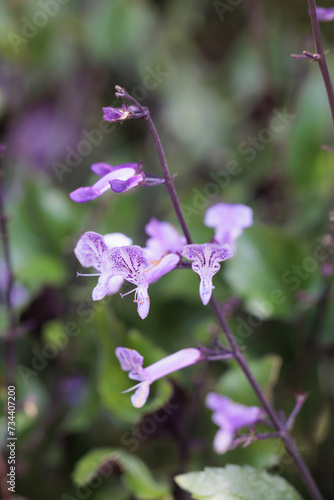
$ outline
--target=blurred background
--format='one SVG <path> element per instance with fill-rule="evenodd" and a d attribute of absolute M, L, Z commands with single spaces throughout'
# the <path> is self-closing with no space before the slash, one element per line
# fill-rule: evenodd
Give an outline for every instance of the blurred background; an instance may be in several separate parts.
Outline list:
<path fill-rule="evenodd" d="M 120 230 L 142 246 L 146 240 L 144 226 L 152 216 L 178 225 L 164 187 L 144 188 L 118 195 L 110 192 L 82 206 L 71 201 L 68 193 L 80 186 L 91 185 L 96 179 L 89 166 L 95 162 L 121 163 L 143 161 L 144 171 L 159 175 L 158 158 L 144 122 L 138 120 L 112 125 L 102 121 L 102 106 L 119 105 L 114 95 L 115 84 L 123 86 L 141 103 L 150 108 L 161 137 L 190 230 L 197 243 L 208 241 L 214 234 L 202 224 L 206 208 L 218 202 L 243 203 L 253 207 L 255 223 L 238 241 L 236 257 L 225 263 L 215 279 L 217 296 L 232 328 L 266 394 L 288 415 L 294 405 L 294 391 L 310 392 L 292 433 L 326 499 L 333 498 L 334 433 L 331 427 L 334 392 L 334 310 L 332 306 L 333 232 L 328 214 L 333 207 L 333 152 L 321 146 L 333 147 L 333 125 L 319 68 L 315 62 L 291 59 L 290 53 L 314 52 L 306 0 L 257 1 L 95 0 L 7 0 L 0 5 L 0 141 L 7 145 L 2 177 L 15 282 L 11 295 L 18 326 L 15 347 L 17 363 L 17 495 L 12 497 L 36 500 L 169 498 L 189 499 L 171 480 L 178 473 L 231 463 L 264 467 L 283 476 L 307 496 L 291 462 L 277 441 L 265 441 L 218 456 L 211 449 L 216 429 L 203 402 L 209 389 L 221 392 L 244 404 L 258 404 L 245 379 L 233 363 L 198 364 L 155 384 L 148 404 L 140 410 L 132 408 L 129 396 L 120 393 L 131 385 L 113 353 L 118 344 L 140 350 L 148 364 L 179 349 L 203 343 L 209 345 L 219 331 L 209 308 L 202 307 L 198 294 L 198 276 L 187 270 L 174 271 L 150 287 L 151 311 L 145 322 L 139 318 L 131 295 L 122 299 L 117 295 L 93 304 L 91 297 L 96 278 L 75 278 L 81 268 L 72 252 L 80 235 L 89 229 L 103 234 Z M 89 451 L 101 447 L 125 451 L 124 464 L 112 458 L 112 473 L 92 484 L 76 465 Z M 5 338 L 9 325 L 4 307 L 1 311 L 1 398 L 6 402 L 6 375 Z M 333 24 L 325 23 L 321 26 L 330 69 L 334 73 Z M 0 288 L 5 292 L 5 260 L 0 256 Z M 133 456 L 146 471 L 130 476 Z M 4 456 L 6 414 L 1 417 Z"/>

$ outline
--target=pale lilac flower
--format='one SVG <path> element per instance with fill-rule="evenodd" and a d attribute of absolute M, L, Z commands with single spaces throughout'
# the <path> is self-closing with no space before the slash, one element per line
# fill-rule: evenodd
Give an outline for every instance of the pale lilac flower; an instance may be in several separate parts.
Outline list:
<path fill-rule="evenodd" d="M 117 193 L 127 191 L 145 182 L 145 175 L 142 169 L 142 164 L 130 163 L 115 166 L 111 166 L 105 163 L 92 164 L 91 169 L 93 172 L 101 177 L 92 187 L 81 187 L 70 193 L 70 197 L 74 202 L 83 203 L 92 200 L 100 196 L 109 189 Z"/>
<path fill-rule="evenodd" d="M 93 300 L 99 300 L 104 298 L 106 294 L 116 293 L 122 284 L 124 279 L 136 285 L 135 292 L 135 302 L 137 302 L 137 310 L 139 315 L 143 320 L 148 315 L 150 304 L 148 289 L 149 284 L 155 281 L 168 272 L 175 268 L 180 260 L 180 256 L 173 254 L 169 254 L 157 263 L 152 264 L 145 252 L 140 246 L 130 245 L 121 246 L 125 241 L 126 236 L 118 237 L 118 245 L 110 249 L 110 238 L 115 245 L 115 240 L 110 235 L 106 235 L 106 239 L 97 233 L 93 232 L 86 232 L 79 240 L 74 252 L 82 266 L 87 267 L 94 267 L 98 272 L 92 276 L 99 276 L 98 285 L 94 288 L 92 296 Z"/>
<path fill-rule="evenodd" d="M 106 295 L 114 294 L 118 292 L 123 284 L 124 278 L 118 275 L 114 276 L 112 267 L 108 259 L 108 250 L 115 247 L 128 246 L 132 244 L 132 240 L 121 233 L 112 233 L 102 236 L 94 232 L 85 232 L 80 238 L 74 250 L 76 256 L 83 267 L 94 267 L 99 273 L 99 278 L 97 286 L 93 289 L 92 298 L 94 301 L 103 299 Z"/>
<path fill-rule="evenodd" d="M 317 17 L 319 21 L 330 21 L 334 20 L 334 8 L 328 8 L 316 7 L 316 11 Z"/>
<path fill-rule="evenodd" d="M 140 408 L 145 404 L 149 394 L 150 385 L 155 381 L 171 373 L 200 361 L 201 357 L 201 353 L 198 349 L 192 348 L 184 349 L 166 357 L 143 369 L 143 357 L 137 351 L 122 347 L 117 347 L 115 353 L 124 371 L 129 371 L 129 378 L 140 382 L 123 393 L 126 393 L 135 389 L 135 393 L 131 396 L 131 401 L 134 407 Z"/>
<path fill-rule="evenodd" d="M 206 212 L 204 222 L 206 226 L 215 228 L 215 234 L 214 239 L 219 244 L 229 244 L 233 250 L 236 242 L 235 241 L 242 233 L 244 228 L 249 227 L 253 224 L 253 213 L 251 208 L 242 204 L 232 204 L 220 203 L 209 208 Z"/>
<path fill-rule="evenodd" d="M 213 448 L 217 453 L 222 454 L 228 450 L 233 441 L 234 435 L 236 431 L 243 427 L 252 425 L 256 423 L 260 417 L 261 409 L 255 406 L 249 407 L 234 402 L 225 396 L 213 392 L 209 392 L 206 398 L 206 406 L 213 411 L 212 420 L 216 425 L 220 427 L 215 437 L 213 444 Z"/>
<path fill-rule="evenodd" d="M 152 217 L 149 222 L 145 227 L 146 233 L 152 237 L 147 240 L 145 250 L 151 260 L 160 260 L 165 255 L 169 253 L 181 253 L 186 243 L 186 238 L 180 235 L 176 229 L 169 222 L 162 222 Z"/>
<path fill-rule="evenodd" d="M 200 286 L 199 291 L 201 299 L 204 305 L 207 305 L 211 297 L 214 287 L 212 283 L 212 278 L 220 270 L 220 262 L 232 257 L 233 253 L 229 245 L 219 245 L 211 243 L 207 243 L 205 244 L 196 244 L 186 245 L 183 250 L 182 255 L 186 258 L 193 261 L 192 266 L 193 271 L 197 273 L 200 277 Z"/>

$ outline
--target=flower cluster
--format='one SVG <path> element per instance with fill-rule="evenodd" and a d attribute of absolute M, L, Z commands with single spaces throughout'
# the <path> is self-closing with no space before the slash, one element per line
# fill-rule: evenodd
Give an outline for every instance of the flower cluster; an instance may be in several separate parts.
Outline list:
<path fill-rule="evenodd" d="M 144 247 L 133 244 L 132 239 L 121 233 L 113 233 L 102 235 L 92 231 L 87 231 L 80 237 L 74 250 L 76 256 L 81 265 L 86 268 L 94 268 L 96 272 L 91 274 L 77 274 L 81 276 L 96 276 L 99 280 L 91 293 L 94 301 L 119 292 L 125 281 L 135 285 L 134 289 L 120 296 L 124 297 L 133 292 L 139 316 L 143 319 L 147 317 L 150 308 L 149 285 L 156 281 L 179 266 L 191 268 L 200 278 L 199 293 L 203 304 L 207 305 L 211 298 L 213 288 L 213 276 L 220 270 L 221 262 L 232 257 L 236 249 L 236 240 L 242 233 L 244 229 L 251 226 L 253 222 L 251 209 L 245 205 L 220 203 L 208 208 L 203 223 L 214 230 L 214 236 L 210 242 L 200 243 L 193 243 L 174 228 L 172 224 L 152 218 L 145 227 L 148 238 Z M 233 352 L 227 352 L 221 357 L 205 356 L 204 351 L 194 348 L 182 349 L 144 368 L 143 358 L 137 351 L 123 347 L 117 347 L 116 354 L 122 369 L 129 372 L 129 378 L 139 383 L 124 392 L 135 391 L 131 398 L 133 406 L 139 409 L 146 403 L 152 383 L 162 377 L 203 360 L 226 359 L 233 357 Z M 100 177 L 92 186 L 80 187 L 70 194 L 72 201 L 83 203 L 93 200 L 109 190 L 118 193 L 126 192 L 135 187 L 158 185 L 164 183 L 164 179 L 144 173 L 142 163 L 127 163 L 115 166 L 104 163 L 95 163 L 91 168 L 94 174 Z M 207 406 L 213 410 L 213 420 L 220 428 L 214 442 L 214 448 L 220 454 L 228 449 L 232 442 L 234 434 L 239 428 L 254 424 L 259 416 L 260 409 L 254 407 L 248 408 L 233 402 L 223 396 L 209 392 L 206 402 Z M 103 107 L 104 119 L 111 122 L 147 117 L 147 109 L 140 106 L 128 106 L 124 105 L 120 108 Z M 124 97 L 124 89 L 117 87 L 117 96 Z M 182 260 L 182 258 L 189 260 L 191 264 Z"/>

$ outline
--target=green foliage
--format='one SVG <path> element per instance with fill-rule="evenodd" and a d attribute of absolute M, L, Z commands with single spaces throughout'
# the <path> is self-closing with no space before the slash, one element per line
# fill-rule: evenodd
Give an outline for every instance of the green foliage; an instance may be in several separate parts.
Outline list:
<path fill-rule="evenodd" d="M 199 500 L 278 500 L 301 500 L 301 497 L 293 487 L 280 477 L 271 475 L 264 471 L 255 469 L 249 466 L 241 467 L 234 465 L 228 465 L 224 468 L 207 468 L 202 472 L 192 472 L 177 476 L 175 480 L 179 486 L 192 494 L 192 498 Z"/>
<path fill-rule="evenodd" d="M 76 465 L 73 475 L 73 479 L 77 485 L 82 486 L 87 484 L 97 475 L 103 475 L 102 469 L 104 465 L 108 465 L 105 474 L 108 475 L 112 472 L 112 465 L 117 464 L 121 469 L 123 482 L 128 491 L 134 495 L 140 500 L 163 500 L 169 498 L 169 490 L 166 484 L 156 482 L 153 478 L 151 472 L 142 460 L 122 449 L 112 448 L 101 448 L 97 449 L 93 449 L 82 458 Z"/>

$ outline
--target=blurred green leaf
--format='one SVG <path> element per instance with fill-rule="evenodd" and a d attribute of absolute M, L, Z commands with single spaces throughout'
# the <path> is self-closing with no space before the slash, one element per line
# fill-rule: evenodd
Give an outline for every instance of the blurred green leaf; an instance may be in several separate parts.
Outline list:
<path fill-rule="evenodd" d="M 237 499 L 244 500 L 301 500 L 299 493 L 284 479 L 278 476 L 273 476 L 262 470 L 259 470 L 248 466 L 242 467 L 234 465 L 228 465 L 224 468 L 206 468 L 201 472 L 192 472 L 182 475 L 176 476 L 175 481 L 179 486 L 192 494 L 194 499 L 203 500 L 233 500 Z"/>
<path fill-rule="evenodd" d="M 143 461 L 137 457 L 121 449 L 113 448 L 100 448 L 98 449 L 93 449 L 78 462 L 73 473 L 73 480 L 77 485 L 82 486 L 89 483 L 95 476 L 99 475 L 99 469 L 105 464 L 109 462 L 116 463 L 121 469 L 123 473 L 123 482 L 126 488 L 140 500 L 157 500 L 165 498 L 169 491 L 168 487 L 161 483 L 157 483 L 153 478 L 150 471 Z"/>
<path fill-rule="evenodd" d="M 223 394 L 239 403 L 247 405 L 258 405 L 259 401 L 251 389 L 248 380 L 235 361 L 231 361 L 229 365 L 229 369 L 219 380 L 215 389 Z M 279 377 L 282 360 L 278 355 L 268 355 L 261 358 L 247 362 L 255 378 L 265 393 L 266 397 L 272 401 L 273 390 Z"/>
<path fill-rule="evenodd" d="M 234 293 L 244 299 L 246 308 L 253 314 L 259 318 L 278 317 L 290 317 L 294 311 L 296 306 L 295 295 L 297 291 L 306 289 L 314 275 L 314 271 L 310 273 L 302 267 L 309 256 L 300 242 L 277 228 L 271 228 L 263 226 L 257 226 L 246 230 L 237 243 L 237 250 L 235 256 L 227 262 L 224 268 L 224 274 Z M 303 278 L 301 278 L 296 270 L 294 266 L 300 266 Z"/>

